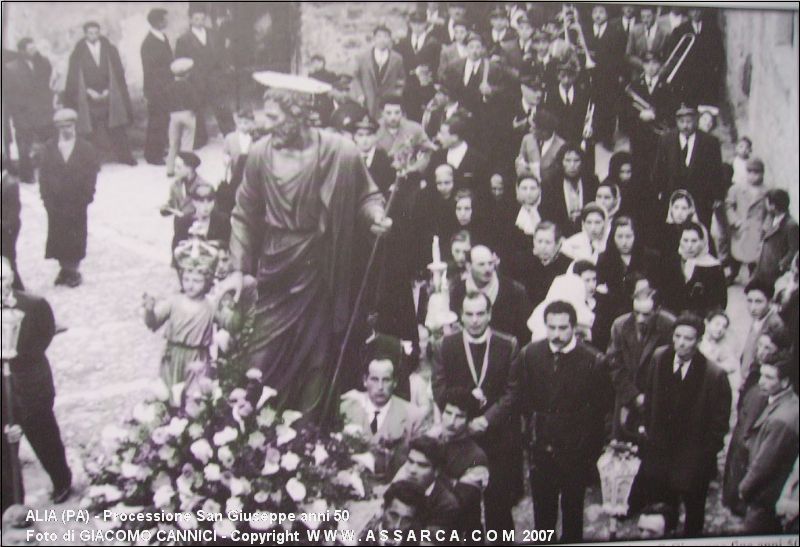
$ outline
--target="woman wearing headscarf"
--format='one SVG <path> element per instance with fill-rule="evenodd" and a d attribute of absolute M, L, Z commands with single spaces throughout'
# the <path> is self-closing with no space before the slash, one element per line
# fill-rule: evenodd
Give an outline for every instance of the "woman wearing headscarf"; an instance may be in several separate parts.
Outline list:
<path fill-rule="evenodd" d="M 621 314 L 631 310 L 631 300 L 628 288 L 634 273 L 638 273 L 649 281 L 654 288 L 660 288 L 661 281 L 658 272 L 658 258 L 655 252 L 645 247 L 639 236 L 638 226 L 631 217 L 622 215 L 614 219 L 605 251 L 599 255 L 597 265 L 598 287 L 604 287 L 617 313 Z"/>
<path fill-rule="evenodd" d="M 581 213 L 581 231 L 568 238 L 562 246 L 561 252 L 574 261 L 587 260 L 596 265 L 599 256 L 605 249 L 608 236 L 608 226 L 606 210 L 595 202 L 590 202 L 583 209 Z"/>
<path fill-rule="evenodd" d="M 691 311 L 704 318 L 710 310 L 718 308 L 725 309 L 727 305 L 727 288 L 724 271 L 719 261 L 709 253 L 709 233 L 701 224 L 694 222 L 683 223 L 681 237 L 677 250 L 671 256 L 663 257 L 660 263 L 664 265 L 664 277 L 662 294 L 664 305 L 676 315 L 683 311 Z"/>
<path fill-rule="evenodd" d="M 542 219 L 539 210 L 541 202 L 541 183 L 533 174 L 525 172 L 518 177 L 516 188 L 516 199 L 519 205 L 514 220 L 515 229 L 513 239 L 514 246 L 517 250 L 524 249 L 532 249 L 534 232 Z"/>
<path fill-rule="evenodd" d="M 586 300 L 586 291 L 585 284 L 579 275 L 568 273 L 555 278 L 544 301 L 537 306 L 528 320 L 527 325 L 532 334 L 532 341 L 534 342 L 546 339 L 546 329 L 544 317 L 544 311 L 551 302 L 558 301 L 566 301 L 576 309 L 578 334 L 584 339 L 590 339 L 592 326 L 596 315 L 590 310 Z"/>
<path fill-rule="evenodd" d="M 669 202 L 669 207 L 667 217 L 665 223 L 661 224 L 658 232 L 658 236 L 657 240 L 658 244 L 657 249 L 662 258 L 666 258 L 675 254 L 681 238 L 683 226 L 689 222 L 701 223 L 697 215 L 695 202 L 690 193 L 685 190 L 679 189 L 672 193 Z"/>

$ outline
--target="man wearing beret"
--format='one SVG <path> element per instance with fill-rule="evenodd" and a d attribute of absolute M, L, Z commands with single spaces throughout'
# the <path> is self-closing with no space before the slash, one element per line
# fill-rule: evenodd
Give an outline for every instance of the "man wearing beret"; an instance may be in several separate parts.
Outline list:
<path fill-rule="evenodd" d="M 43 153 L 40 177 L 40 192 L 48 217 L 48 233 L 45 258 L 52 258 L 58 260 L 61 268 L 54 284 L 76 287 L 83 281 L 78 267 L 86 254 L 87 238 L 87 208 L 93 200 L 99 166 L 94 149 L 90 143 L 77 136 L 76 126 L 79 116 L 73 109 L 60 109 L 53 118 L 59 136 L 48 143 Z"/>
<path fill-rule="evenodd" d="M 117 161 L 129 165 L 137 165 L 128 145 L 126 127 L 134 120 L 123 67 L 118 50 L 107 38 L 101 35 L 100 24 L 91 20 L 83 26 L 84 38 L 77 43 L 69 59 L 69 67 L 64 94 L 64 105 L 77 112 L 77 131 L 82 135 L 91 135 L 92 142 L 96 145 L 103 140 L 102 132 L 107 133 Z"/>
<path fill-rule="evenodd" d="M 173 80 L 170 64 L 173 59 L 173 52 L 168 39 L 164 32 L 167 26 L 167 11 L 161 8 L 155 8 L 150 11 L 147 16 L 150 29 L 141 46 L 141 56 L 143 72 L 143 91 L 147 104 L 148 117 L 147 130 L 144 151 L 145 160 L 149 163 L 155 165 L 163 165 L 167 144 L 167 134 L 169 122 L 169 110 L 165 101 L 166 89 Z"/>

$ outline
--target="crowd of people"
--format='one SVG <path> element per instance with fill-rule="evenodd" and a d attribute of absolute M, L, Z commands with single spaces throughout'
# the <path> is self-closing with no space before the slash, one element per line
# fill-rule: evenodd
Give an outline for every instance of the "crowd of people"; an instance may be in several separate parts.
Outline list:
<path fill-rule="evenodd" d="M 160 214 L 174 218 L 172 252 L 182 292 L 166 299 L 144 298 L 145 324 L 168 338 L 160 375 L 168 387 L 208 373 L 232 315 L 219 312 L 220 303 L 249 302 L 254 319 L 253 362 L 287 407 L 324 414 L 323 396 L 334 378 L 342 392 L 336 425 L 359 432 L 373 444 L 379 471 L 389 483 L 383 510 L 364 531 L 418 530 L 514 530 L 512 509 L 526 490 L 522 471 L 528 469 L 536 529 L 555 529 L 560 517 L 562 542 L 583 540 L 585 490 L 597 481 L 596 460 L 609 440 L 637 445 L 642 463 L 630 496 L 630 516 L 638 515 L 642 537 L 702 536 L 709 485 L 718 475 L 717 456 L 726 449 L 722 500 L 751 533 L 797 532 L 798 395 L 798 224 L 791 216 L 789 194 L 768 177 L 769 166 L 753 154 L 759 144 L 740 136 L 731 165 L 724 163 L 714 128 L 722 99 L 724 46 L 713 11 L 701 8 L 513 3 L 430 2 L 409 14 L 404 37 L 379 24 L 349 73 L 330 72 L 321 53 L 310 58 L 308 76 L 331 87 L 325 94 L 276 85 L 265 94 L 263 111 L 231 110 L 219 88 L 224 56 L 201 4 L 192 4 L 189 29 L 172 49 L 164 33 L 167 11 L 153 8 L 141 53 L 148 115 L 145 161 L 163 166 L 172 183 Z M 8 70 L 18 76 L 3 87 L 19 157 L 16 175 L 27 183 L 37 179 L 49 221 L 47 256 L 61 262 L 56 285 L 80 286 L 79 263 L 86 253 L 87 215 L 100 163 L 86 137 L 108 136 L 118 162 L 135 164 L 124 134 L 132 112 L 119 53 L 92 22 L 71 57 L 62 103 L 54 113 L 50 65 L 25 38 Z M 25 303 L 14 264 L 20 200 L 3 161 L 3 299 Z M 207 110 L 213 110 L 224 138 L 225 178 L 211 183 L 198 176 Z M 743 351 L 729 333 L 728 286 L 743 284 L 751 323 Z M 68 473 L 47 465 L 58 500 L 69 494 Z M 598 181 L 596 161 L 611 152 L 606 179 Z M 40 422 L 22 417 L 21 428 L 31 441 Z M 46 368 L 45 342 L 35 357 Z"/>

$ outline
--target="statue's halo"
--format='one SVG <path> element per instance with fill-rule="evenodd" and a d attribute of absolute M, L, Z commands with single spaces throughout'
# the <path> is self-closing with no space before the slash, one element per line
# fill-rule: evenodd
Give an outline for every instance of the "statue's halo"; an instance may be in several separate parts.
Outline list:
<path fill-rule="evenodd" d="M 331 85 L 312 78 L 296 75 L 272 71 L 261 71 L 253 73 L 254 80 L 265 87 L 312 94 L 323 94 L 327 93 L 332 89 Z"/>

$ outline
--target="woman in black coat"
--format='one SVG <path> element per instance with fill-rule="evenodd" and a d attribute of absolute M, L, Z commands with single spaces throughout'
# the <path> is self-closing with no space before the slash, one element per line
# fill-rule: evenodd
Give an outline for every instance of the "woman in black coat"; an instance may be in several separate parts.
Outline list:
<path fill-rule="evenodd" d="M 710 254 L 707 230 L 702 225 L 694 222 L 687 222 L 683 226 L 678 252 L 666 257 L 662 257 L 660 263 L 664 269 L 664 279 L 662 285 L 662 297 L 665 307 L 677 315 L 683 311 L 691 311 L 703 317 L 712 309 L 725 309 L 727 305 L 727 287 L 724 271 L 719 261 Z"/>
<path fill-rule="evenodd" d="M 639 236 L 638 226 L 630 216 L 619 216 L 613 221 L 606 250 L 598 256 L 597 268 L 598 286 L 605 286 L 609 299 L 618 315 L 631 311 L 631 296 L 628 289 L 631 285 L 632 274 L 637 273 L 647 279 L 654 288 L 659 289 L 661 284 L 658 272 L 658 258 L 656 253 L 645 247 Z"/>

